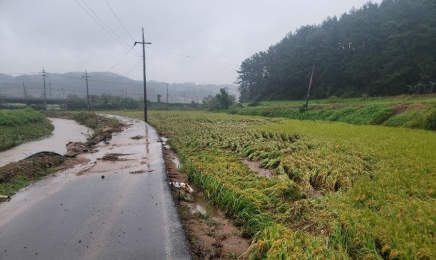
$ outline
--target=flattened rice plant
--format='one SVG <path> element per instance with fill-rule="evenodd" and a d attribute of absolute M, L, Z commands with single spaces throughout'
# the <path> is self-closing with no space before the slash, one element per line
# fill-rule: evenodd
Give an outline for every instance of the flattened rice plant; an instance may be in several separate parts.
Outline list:
<path fill-rule="evenodd" d="M 369 126 L 355 126 L 341 123 L 315 122 L 197 113 L 151 113 L 150 120 L 159 132 L 170 138 L 171 146 L 177 153 L 183 164 L 182 170 L 188 174 L 190 181 L 202 187 L 206 196 L 225 211 L 242 230 L 242 235 L 252 237 L 254 242 L 246 254 L 252 259 L 436 259 L 436 187 L 436 169 L 434 149 L 436 145 L 435 133 L 414 130 Z M 243 163 L 244 159 L 255 161 L 276 173 L 272 178 L 263 177 L 252 171 Z"/>

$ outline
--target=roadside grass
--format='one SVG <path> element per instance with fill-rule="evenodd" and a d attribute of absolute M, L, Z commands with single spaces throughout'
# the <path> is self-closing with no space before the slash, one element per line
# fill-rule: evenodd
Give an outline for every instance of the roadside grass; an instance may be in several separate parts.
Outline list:
<path fill-rule="evenodd" d="M 436 170 L 435 157 L 436 133 L 428 131 L 367 125 L 353 125 L 337 122 L 309 121 L 216 114 L 200 112 L 150 112 L 150 122 L 168 141 L 182 162 L 181 170 L 187 173 L 190 181 L 204 190 L 204 194 L 215 204 L 224 209 L 236 225 L 241 227 L 242 235 L 253 238 L 253 244 L 245 254 L 252 259 L 436 259 Z M 270 179 L 259 176 L 242 163 L 243 158 L 260 162 L 263 167 L 273 169 L 277 175 Z M 138 111 L 120 111 L 115 114 L 141 119 L 144 115 Z M 312 196 L 315 191 L 322 196 Z"/>
<path fill-rule="evenodd" d="M 10 196 L 14 194 L 19 190 L 30 185 L 30 181 L 29 181 L 28 177 L 27 177 L 23 175 L 20 175 L 16 177 L 14 181 L 5 183 L 0 183 L 0 194 Z"/>
<path fill-rule="evenodd" d="M 28 109 L 23 109 L 21 110 L 0 110 L 0 151 L 6 150 L 26 142 L 36 140 L 51 134 L 54 128 L 48 119 L 47 119 L 40 113 L 36 111 Z"/>

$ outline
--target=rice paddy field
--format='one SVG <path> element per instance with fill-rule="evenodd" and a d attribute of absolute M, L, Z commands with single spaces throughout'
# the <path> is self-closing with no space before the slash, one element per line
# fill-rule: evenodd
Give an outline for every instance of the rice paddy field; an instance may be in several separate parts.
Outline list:
<path fill-rule="evenodd" d="M 436 259 L 436 133 L 432 131 L 367 125 L 353 125 L 339 122 L 305 121 L 199 112 L 151 112 L 148 120 L 162 135 L 166 136 L 182 162 L 181 170 L 188 174 L 190 181 L 203 189 L 205 195 L 225 212 L 241 230 L 241 235 L 252 238 L 252 244 L 244 256 L 250 259 Z M 249 169 L 244 160 L 259 162 L 261 167 L 272 170 L 274 174 L 272 178 L 264 177 Z M 115 114 L 141 119 L 144 115 L 140 112 L 119 111 Z"/>

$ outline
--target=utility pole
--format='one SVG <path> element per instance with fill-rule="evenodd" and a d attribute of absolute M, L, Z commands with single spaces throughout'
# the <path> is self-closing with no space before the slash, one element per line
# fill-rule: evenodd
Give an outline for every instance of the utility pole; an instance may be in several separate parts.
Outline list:
<path fill-rule="evenodd" d="M 308 108 L 308 103 L 310 94 L 311 84 L 312 86 L 313 75 L 315 67 L 315 65 L 313 65 L 311 76 L 309 85 L 308 89 L 306 102 L 305 107 L 306 112 Z"/>
<path fill-rule="evenodd" d="M 87 71 L 85 69 L 85 76 L 83 76 L 81 77 L 86 79 L 86 86 L 87 94 L 87 98 L 88 112 L 90 112 L 90 108 L 89 97 L 88 80 L 88 77 L 91 77 L 87 75 Z"/>
<path fill-rule="evenodd" d="M 136 42 L 135 41 L 134 46 L 137 44 L 142 44 L 143 50 L 143 81 L 144 87 L 144 121 L 147 122 L 147 103 L 146 84 L 146 75 L 145 50 L 145 44 L 152 44 L 149 42 L 145 42 L 144 37 L 144 28 L 142 28 L 142 42 Z"/>
<path fill-rule="evenodd" d="M 165 83 L 167 84 L 167 110 L 169 110 L 168 103 L 168 87 L 169 83 Z"/>
<path fill-rule="evenodd" d="M 184 105 L 186 103 L 185 94 L 184 92 Z"/>
<path fill-rule="evenodd" d="M 62 99 L 65 99 L 64 90 L 64 88 L 62 88 Z"/>
<path fill-rule="evenodd" d="M 46 102 L 47 104 L 46 99 L 46 85 L 45 81 L 46 73 L 43 67 L 42 70 L 43 81 L 44 87 L 44 109 L 46 109 Z"/>
<path fill-rule="evenodd" d="M 28 105 L 27 95 L 26 91 L 24 81 L 23 83 L 22 81 L 23 85 L 24 94 L 26 102 L 26 108 Z"/>
<path fill-rule="evenodd" d="M 48 85 L 49 85 L 50 99 L 52 99 L 51 85 L 49 81 Z"/>

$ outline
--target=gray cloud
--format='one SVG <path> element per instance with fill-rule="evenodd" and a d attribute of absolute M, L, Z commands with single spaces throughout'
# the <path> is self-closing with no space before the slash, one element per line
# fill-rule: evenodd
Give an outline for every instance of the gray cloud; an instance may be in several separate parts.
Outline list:
<path fill-rule="evenodd" d="M 162 0 L 156 1 L 146 0 L 106 0 L 134 39 L 129 36 L 114 16 L 104 0 L 83 0 L 117 35 L 112 37 L 106 32 L 73 0 L 42 0 L 38 1 L 24 0 L 0 0 L 0 73 L 26 73 L 40 71 L 42 66 L 48 71 L 58 73 L 73 71 L 104 71 L 109 70 L 124 75 L 132 69 L 126 76 L 136 79 L 142 79 L 141 47 L 137 46 L 120 61 L 119 60 L 127 50 L 124 45 L 132 46 L 134 41 L 141 41 L 141 26 L 145 28 L 146 40 L 153 43 L 147 51 L 147 79 L 172 82 L 221 83 L 232 83 L 237 77 L 236 71 L 243 60 L 255 53 L 266 49 L 279 41 L 288 33 L 308 24 L 319 24 L 329 16 L 339 16 L 354 7 L 360 8 L 367 0 L 296 0 L 292 1 L 278 0 L 271 1 L 261 0 L 222 0 L 218 1 L 206 0 Z M 186 57 L 188 56 L 218 61 L 223 63 L 212 62 Z M 86 8 L 82 0 L 76 1 Z M 158 50 L 181 54 L 176 55 Z M 102 22 L 94 16 L 103 26 Z"/>

